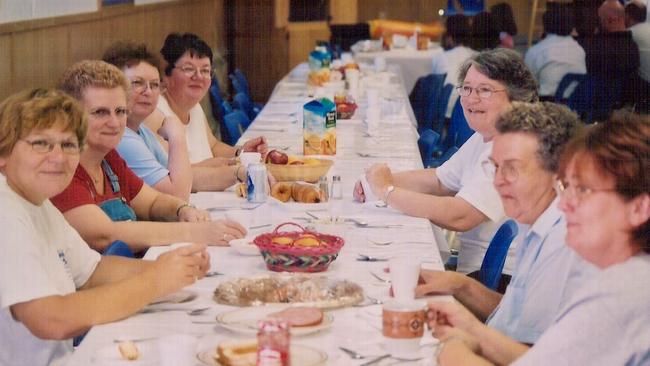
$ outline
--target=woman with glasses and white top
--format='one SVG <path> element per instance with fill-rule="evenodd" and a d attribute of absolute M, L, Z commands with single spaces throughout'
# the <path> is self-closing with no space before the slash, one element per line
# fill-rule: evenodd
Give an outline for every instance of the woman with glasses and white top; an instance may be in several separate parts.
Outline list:
<path fill-rule="evenodd" d="M 122 137 L 127 124 L 127 98 L 128 82 L 123 73 L 114 66 L 102 61 L 80 61 L 66 70 L 62 76 L 59 85 L 61 89 L 79 100 L 88 114 L 88 127 L 87 147 L 82 151 L 78 168 L 69 187 L 51 200 L 61 210 L 68 221 L 94 249 L 102 252 L 116 240 L 125 241 L 134 252 L 142 252 L 151 246 L 168 244 L 176 242 L 194 242 L 206 244 L 226 245 L 231 239 L 244 237 L 245 229 L 236 222 L 226 220 L 210 221 L 210 213 L 196 208 L 180 198 L 159 192 L 143 182 L 126 164 L 115 149 Z M 181 222 L 153 222 L 148 220 Z"/>
<path fill-rule="evenodd" d="M 608 122 L 589 127 L 585 134 L 572 141 L 566 149 L 560 166 L 557 193 L 560 198 L 559 207 L 566 217 L 566 242 L 568 247 L 584 259 L 599 268 L 600 272 L 578 289 L 557 315 L 554 322 L 532 347 L 517 342 L 495 330 L 485 326 L 463 307 L 455 303 L 430 302 L 428 316 L 434 335 L 445 342 L 437 359 L 440 365 L 603 365 L 647 365 L 650 361 L 650 287 L 647 282 L 650 277 L 650 174 L 650 120 L 645 116 L 625 114 L 612 117 Z"/>
<path fill-rule="evenodd" d="M 234 158 L 244 151 L 259 152 L 264 156 L 268 149 L 265 137 L 260 137 L 249 140 L 241 146 L 230 146 L 220 141 L 213 135 L 205 114 L 199 103 L 207 93 L 211 83 L 213 54 L 211 48 L 199 37 L 190 33 L 172 33 L 166 37 L 161 53 L 167 64 L 164 70 L 163 80 L 166 88 L 158 102 L 157 107 L 164 117 L 175 116 L 186 127 L 187 145 L 193 173 L 193 191 L 224 190 L 238 181 L 244 181 L 247 172 L 239 166 L 223 166 L 223 158 Z M 164 119 L 159 115 L 153 114 L 144 122 L 154 131 L 158 131 Z"/>
<path fill-rule="evenodd" d="M 151 131 L 144 123 L 144 119 L 155 111 L 162 88 L 159 70 L 160 66 L 159 58 L 148 50 L 146 45 L 129 42 L 117 42 L 104 52 L 103 60 L 121 69 L 131 84 L 127 106 L 129 110 L 125 132 L 118 146 L 117 150 L 133 172 L 158 191 L 169 194 L 188 202 L 192 186 L 192 169 L 188 154 L 185 129 L 177 118 L 173 116 L 165 117 L 158 133 L 167 143 L 167 150 L 161 145 L 155 132 Z"/>
<path fill-rule="evenodd" d="M 372 165 L 366 172 L 366 177 L 373 194 L 383 200 L 391 207 L 412 216 L 427 218 L 433 223 L 443 228 L 462 232 L 459 237 L 460 251 L 457 270 L 465 274 L 479 270 L 490 241 L 504 217 L 503 209 L 497 193 L 481 167 L 482 162 L 487 160 L 492 145 L 491 141 L 496 132 L 494 124 L 498 116 L 510 107 L 512 101 L 536 101 L 538 84 L 517 53 L 506 49 L 495 49 L 473 55 L 459 70 L 459 94 L 464 113 L 470 127 L 477 132 L 446 162 L 438 168 L 393 173 L 385 164 Z M 354 190 L 354 197 L 361 202 L 365 201 L 364 189 L 358 181 Z M 512 248 L 504 270 L 510 274 L 514 260 L 514 248 Z"/>
<path fill-rule="evenodd" d="M 144 261 L 112 256 L 101 256 L 89 247 L 48 199 L 63 191 L 71 181 L 78 165 L 88 126 L 84 110 L 73 98 L 60 91 L 33 89 L 10 96 L 0 106 L 0 200 L 3 208 L 0 212 L 0 253 L 0 365 L 60 366 L 64 364 L 73 351 L 73 337 L 83 334 L 93 326 L 125 318 L 156 299 L 179 290 L 204 276 L 210 265 L 204 245 L 197 244 L 165 253 L 155 261 Z"/>

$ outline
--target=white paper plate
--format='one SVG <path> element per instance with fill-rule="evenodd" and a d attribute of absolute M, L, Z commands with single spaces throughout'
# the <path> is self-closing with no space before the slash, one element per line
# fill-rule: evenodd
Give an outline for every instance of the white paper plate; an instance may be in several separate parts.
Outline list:
<path fill-rule="evenodd" d="M 117 343 L 98 349 L 93 358 L 93 363 L 99 365 L 122 366 L 142 366 L 159 365 L 160 361 L 158 355 L 158 351 L 155 342 L 137 342 L 135 343 L 140 355 L 138 359 L 131 361 L 123 358 L 120 353 Z"/>
<path fill-rule="evenodd" d="M 264 319 L 268 314 L 280 311 L 285 309 L 290 306 L 262 306 L 260 307 L 249 307 L 226 312 L 219 314 L 216 318 L 217 324 L 224 328 L 235 332 L 247 334 L 256 334 L 258 330 L 258 322 Z M 293 336 L 300 336 L 310 334 L 330 328 L 333 324 L 334 318 L 331 313 L 325 312 L 322 323 L 313 326 L 295 327 L 291 327 L 290 331 Z"/>
<path fill-rule="evenodd" d="M 307 366 L 313 366 L 324 365 L 327 360 L 327 354 L 317 349 L 305 346 L 292 344 L 290 350 L 290 359 L 292 365 Z M 223 366 L 213 357 L 216 353 L 216 345 L 214 348 L 208 349 L 198 353 L 197 358 L 202 364 L 210 366 Z"/>
<path fill-rule="evenodd" d="M 188 309 L 192 308 L 192 302 L 197 299 L 198 295 L 195 292 L 187 290 L 183 290 L 176 292 L 158 299 L 153 302 L 149 305 L 144 308 L 145 311 L 164 310 L 181 310 Z"/>

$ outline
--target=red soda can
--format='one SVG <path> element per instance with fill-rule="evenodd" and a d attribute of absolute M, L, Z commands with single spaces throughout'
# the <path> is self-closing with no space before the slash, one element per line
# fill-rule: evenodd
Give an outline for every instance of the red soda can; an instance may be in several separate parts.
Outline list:
<path fill-rule="evenodd" d="M 290 366 L 290 359 L 289 355 L 290 343 L 290 339 L 289 324 L 284 321 L 280 321 L 272 319 L 264 319 L 259 324 L 259 330 L 257 335 L 258 343 L 257 366 Z"/>

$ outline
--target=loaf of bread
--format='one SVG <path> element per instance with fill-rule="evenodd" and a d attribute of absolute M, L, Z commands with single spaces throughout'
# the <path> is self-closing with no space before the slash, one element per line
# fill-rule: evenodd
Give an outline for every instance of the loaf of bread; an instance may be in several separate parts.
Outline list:
<path fill-rule="evenodd" d="M 294 201 L 304 203 L 320 203 L 320 192 L 314 186 L 306 184 L 294 183 L 292 187 L 292 193 L 291 195 Z"/>
<path fill-rule="evenodd" d="M 221 342 L 217 347 L 215 358 L 217 362 L 224 366 L 256 366 L 258 345 L 257 340 L 252 339 L 250 340 L 229 340 Z"/>

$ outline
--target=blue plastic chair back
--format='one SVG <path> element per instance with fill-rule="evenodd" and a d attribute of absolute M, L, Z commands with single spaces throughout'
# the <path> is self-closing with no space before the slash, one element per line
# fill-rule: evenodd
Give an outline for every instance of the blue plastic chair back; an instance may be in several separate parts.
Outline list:
<path fill-rule="evenodd" d="M 102 254 L 108 256 L 121 256 L 125 257 L 134 258 L 134 254 L 130 248 L 124 241 L 116 240 L 107 247 Z"/>
<path fill-rule="evenodd" d="M 444 112 L 441 117 L 439 112 L 440 110 L 439 105 L 443 103 L 443 96 L 444 82 L 446 78 L 446 74 L 429 74 L 427 81 L 428 89 L 426 92 L 423 120 L 417 124 L 425 128 L 431 128 L 436 132 L 441 133 L 444 125 Z"/>
<path fill-rule="evenodd" d="M 236 108 L 243 111 L 247 116 L 251 121 L 256 117 L 258 112 L 255 109 L 255 107 L 249 96 L 245 94 L 240 92 L 235 95 L 233 99 L 234 103 Z"/>
<path fill-rule="evenodd" d="M 465 117 L 459 98 L 456 103 L 452 112 L 450 123 L 447 135 L 445 139 L 445 151 L 453 146 L 459 148 L 474 134 L 474 130 L 470 128 Z"/>
<path fill-rule="evenodd" d="M 224 100 L 222 103 L 222 108 L 225 113 L 224 114 L 224 115 L 230 113 L 234 111 L 230 103 L 229 102 Z"/>
<path fill-rule="evenodd" d="M 559 103 L 568 100 L 570 96 L 565 96 L 567 89 L 572 85 L 577 85 L 581 83 L 586 79 L 587 75 L 585 74 L 572 73 L 568 73 L 563 76 L 557 88 L 555 94 L 555 101 Z"/>
<path fill-rule="evenodd" d="M 492 290 L 497 291 L 508 250 L 513 240 L 516 236 L 518 232 L 518 227 L 514 220 L 508 220 L 499 228 L 490 243 L 482 263 L 479 273 L 479 281 Z"/>
<path fill-rule="evenodd" d="M 216 77 L 212 77 L 211 85 L 209 89 L 209 97 L 212 110 L 213 118 L 217 121 L 221 122 L 225 113 L 222 106 L 223 100 L 221 93 L 220 87 L 218 81 Z"/>
<path fill-rule="evenodd" d="M 232 112 L 227 114 L 226 114 L 224 118 L 224 122 L 226 127 L 227 134 L 225 139 L 221 138 L 228 144 L 234 146 L 241 136 L 244 130 L 244 126 L 250 125 L 250 120 L 242 111 L 236 110 Z"/>
<path fill-rule="evenodd" d="M 432 82 L 432 74 L 430 74 L 419 78 L 409 95 L 409 101 L 413 110 L 415 118 L 418 123 L 418 130 L 424 131 L 426 128 L 424 121 L 425 121 L 426 105 L 431 89 L 429 86 Z"/>
<path fill-rule="evenodd" d="M 435 145 L 440 141 L 440 135 L 436 132 L 430 129 L 425 129 L 427 130 L 422 131 L 418 140 L 418 145 L 420 152 L 423 165 L 425 168 L 429 167 L 429 163 L 433 157 Z"/>
<path fill-rule="evenodd" d="M 229 75 L 230 80 L 236 93 L 244 93 L 250 97 L 250 91 L 248 82 L 242 71 L 239 69 L 235 69 L 233 73 Z"/>
<path fill-rule="evenodd" d="M 445 84 L 440 92 L 440 96 L 438 99 L 434 116 L 434 130 L 440 133 L 443 131 L 446 117 L 447 107 L 452 92 L 455 86 L 451 84 Z"/>

